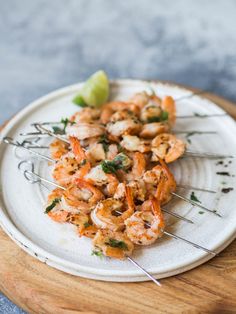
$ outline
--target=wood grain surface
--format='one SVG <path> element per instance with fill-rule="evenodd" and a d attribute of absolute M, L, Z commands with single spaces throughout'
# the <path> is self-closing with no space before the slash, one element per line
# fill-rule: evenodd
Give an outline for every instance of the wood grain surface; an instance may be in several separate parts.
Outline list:
<path fill-rule="evenodd" d="M 233 243 L 218 256 L 203 265 L 182 274 L 161 280 L 163 287 L 159 288 L 151 282 L 135 283 L 114 283 L 91 280 L 73 276 L 54 269 L 28 255 L 15 244 L 4 232 L 0 229 L 0 290 L 14 302 L 29 313 L 62 314 L 82 313 L 87 314 L 116 314 L 120 313 L 135 314 L 174 313 L 236 313 L 236 242 Z M 236 105 L 218 96 L 208 93 L 204 95 L 218 104 L 236 119 Z"/>

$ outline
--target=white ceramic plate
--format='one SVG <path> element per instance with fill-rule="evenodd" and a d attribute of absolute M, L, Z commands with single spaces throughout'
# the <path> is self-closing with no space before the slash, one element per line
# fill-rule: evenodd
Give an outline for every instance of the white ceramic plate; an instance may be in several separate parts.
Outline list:
<path fill-rule="evenodd" d="M 0 173 L 1 190 L 0 197 L 0 222 L 2 227 L 11 238 L 27 252 L 49 265 L 69 273 L 85 277 L 109 281 L 143 281 L 148 279 L 140 271 L 127 261 L 121 261 L 91 256 L 91 240 L 77 237 L 73 226 L 66 224 L 59 224 L 52 221 L 43 213 L 43 205 L 48 191 L 42 187 L 30 184 L 17 169 L 19 161 L 14 154 L 13 148 L 1 142 L 0 151 L 1 168 Z M 208 248 L 219 252 L 229 244 L 235 236 L 236 216 L 235 206 L 236 200 L 235 189 L 236 185 L 235 170 L 235 160 L 225 159 L 223 165 L 217 164 L 217 160 L 190 158 L 177 160 L 171 167 L 176 177 L 178 183 L 216 190 L 216 194 L 200 192 L 194 192 L 202 203 L 212 209 L 216 209 L 222 214 L 223 218 L 217 217 L 199 209 L 174 198 L 167 207 L 172 210 L 194 221 L 194 226 L 166 215 L 167 223 L 167 230 Z M 169 277 L 195 267 L 210 259 L 212 255 L 181 242 L 165 236 L 150 247 L 137 248 L 132 257 L 157 278 Z M 43 97 L 28 106 L 14 117 L 3 130 L 0 137 L 9 136 L 22 141 L 18 133 L 32 130 L 30 124 L 37 121 L 57 121 L 74 113 L 79 108 L 72 104 L 71 100 L 82 84 L 78 84 L 61 89 Z M 218 131 L 216 135 L 196 135 L 191 137 L 191 143 L 188 148 L 197 151 L 236 155 L 236 129 L 234 121 L 228 116 L 205 119 L 177 119 L 176 130 L 202 130 Z M 190 91 L 172 85 L 132 80 L 118 80 L 111 83 L 111 99 L 125 99 L 137 92 L 152 87 L 160 96 L 171 95 L 176 98 L 187 95 Z M 197 96 L 177 102 L 178 115 L 196 112 L 203 114 L 223 113 L 224 111 L 211 102 Z M 45 177 L 49 177 L 48 163 L 44 161 L 35 161 L 37 171 Z M 224 194 L 220 190 L 226 187 L 234 187 L 234 191 Z M 178 190 L 180 194 L 189 197 L 191 191 Z M 231 176 L 220 176 L 215 172 L 229 172 Z"/>

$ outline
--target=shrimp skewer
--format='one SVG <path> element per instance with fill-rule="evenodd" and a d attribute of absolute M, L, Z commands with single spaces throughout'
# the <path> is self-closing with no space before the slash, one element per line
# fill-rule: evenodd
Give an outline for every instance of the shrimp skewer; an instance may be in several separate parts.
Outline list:
<path fill-rule="evenodd" d="M 123 140 L 124 144 L 123 147 L 128 150 L 132 151 L 149 152 L 150 150 L 150 143 L 146 140 L 140 140 L 138 137 L 129 135 L 125 135 L 125 138 L 123 135 Z M 200 158 L 219 159 L 230 158 L 234 158 L 234 156 L 230 155 L 217 154 L 205 152 L 197 152 L 186 150 L 185 150 L 183 155 L 181 156 L 184 157 Z M 43 133 L 58 139 L 65 142 L 66 143 L 70 143 L 68 139 L 49 130 L 44 127 L 43 127 L 41 123 L 34 123 L 35 126 L 37 126 L 37 131 L 38 129 L 41 133 L 43 130 Z M 9 143 L 9 139 L 7 136 L 4 140 L 5 143 Z M 133 142 L 132 143 L 132 148 L 130 149 L 129 141 Z M 139 148 L 134 148 L 137 147 Z"/>
<path fill-rule="evenodd" d="M 155 242 L 158 238 L 162 236 L 164 227 L 164 221 L 162 213 L 159 207 L 155 205 L 155 208 L 153 205 L 153 200 L 144 201 L 141 211 L 137 211 L 130 217 L 125 221 L 127 235 L 131 240 L 134 243 L 138 245 L 149 245 Z M 144 210 L 145 206 L 151 207 L 151 210 Z"/>

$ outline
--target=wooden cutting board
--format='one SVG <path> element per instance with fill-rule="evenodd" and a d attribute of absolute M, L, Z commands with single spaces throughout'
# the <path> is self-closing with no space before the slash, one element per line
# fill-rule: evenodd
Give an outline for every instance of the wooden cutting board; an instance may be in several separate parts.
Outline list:
<path fill-rule="evenodd" d="M 96 281 L 73 276 L 54 269 L 28 255 L 15 244 L 4 232 L 0 229 L 0 290 L 15 303 L 29 313 L 62 314 L 82 313 L 87 314 L 112 314 L 125 313 L 129 314 L 174 313 L 236 313 L 236 240 L 217 257 L 195 269 L 173 277 L 161 280 L 163 286 L 159 288 L 151 282 L 135 283 L 116 283 Z M 223 108 L 236 119 L 236 105 L 218 96 L 208 93 L 203 95 L 210 99 Z"/>

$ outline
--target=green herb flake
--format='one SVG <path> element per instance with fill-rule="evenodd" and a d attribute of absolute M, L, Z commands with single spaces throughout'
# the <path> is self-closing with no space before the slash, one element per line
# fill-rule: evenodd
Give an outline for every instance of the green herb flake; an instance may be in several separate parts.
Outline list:
<path fill-rule="evenodd" d="M 46 207 L 45 212 L 46 213 L 50 212 L 56 205 L 57 204 L 59 203 L 61 199 L 59 198 L 55 198 L 50 205 Z"/>
<path fill-rule="evenodd" d="M 119 152 L 123 152 L 124 154 L 125 150 L 119 143 L 117 146 Z"/>
<path fill-rule="evenodd" d="M 165 121 L 168 120 L 169 115 L 167 111 L 162 111 L 161 116 L 161 121 Z"/>
<path fill-rule="evenodd" d="M 194 193 L 195 192 L 192 192 L 190 198 L 192 201 L 201 203 L 201 202 L 196 196 Z"/>
<path fill-rule="evenodd" d="M 131 162 L 128 156 L 127 156 L 123 153 L 119 153 L 112 161 L 108 161 L 106 160 L 102 161 L 101 165 L 102 169 L 105 173 L 111 173 L 116 174 L 116 171 L 119 169 L 128 169 L 131 163 Z"/>
<path fill-rule="evenodd" d="M 159 122 L 161 121 L 160 118 L 161 117 L 155 116 L 151 117 L 150 116 L 147 120 L 148 123 Z"/>
<path fill-rule="evenodd" d="M 195 116 L 200 118 L 204 118 L 208 116 L 205 114 L 200 114 L 195 112 L 194 115 Z"/>
<path fill-rule="evenodd" d="M 103 171 L 108 174 L 109 173 L 111 173 L 116 174 L 117 168 L 113 161 L 108 161 L 104 160 L 103 162 L 102 160 L 101 166 Z"/>
<path fill-rule="evenodd" d="M 87 105 L 83 99 L 80 95 L 76 95 L 78 96 L 74 97 L 74 99 L 72 100 L 74 104 L 75 104 L 81 107 L 87 107 Z"/>
<path fill-rule="evenodd" d="M 200 211 L 197 213 L 201 214 L 204 214 L 204 211 Z"/>
<path fill-rule="evenodd" d="M 92 225 L 88 222 L 85 222 L 84 225 L 85 228 L 87 228 Z"/>
<path fill-rule="evenodd" d="M 109 140 L 105 134 L 101 136 L 98 143 L 101 143 L 105 152 L 107 152 L 109 147 L 110 142 L 109 141 Z"/>
<path fill-rule="evenodd" d="M 224 181 L 221 182 L 222 185 L 226 185 L 227 183 Z"/>
<path fill-rule="evenodd" d="M 80 164 L 80 166 L 82 166 L 86 164 L 87 160 L 85 159 L 83 159 Z"/>
<path fill-rule="evenodd" d="M 119 248 L 123 250 L 128 250 L 128 247 L 126 243 L 122 241 L 117 240 L 112 238 L 110 238 L 108 243 L 107 241 L 105 244 L 114 248 Z"/>
<path fill-rule="evenodd" d="M 160 116 L 157 116 L 149 117 L 147 120 L 148 123 L 159 122 L 165 121 L 169 119 L 168 118 L 169 115 L 167 111 L 162 111 Z"/>
<path fill-rule="evenodd" d="M 102 251 L 93 250 L 91 254 L 92 256 L 96 256 L 102 258 L 103 256 L 103 255 Z"/>
<path fill-rule="evenodd" d="M 61 135 L 65 134 L 64 130 L 59 127 L 55 126 L 52 126 L 52 129 L 54 133 L 55 134 Z"/>

